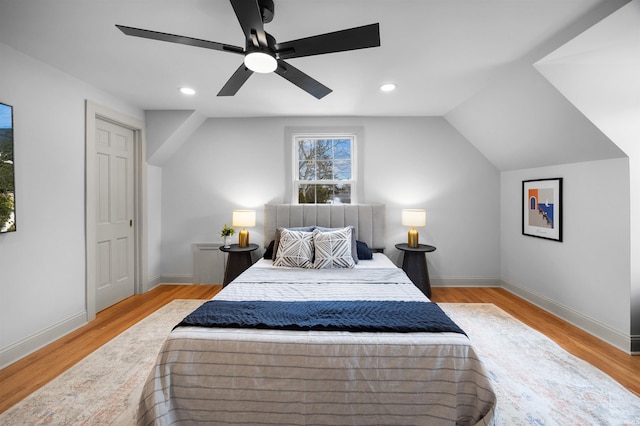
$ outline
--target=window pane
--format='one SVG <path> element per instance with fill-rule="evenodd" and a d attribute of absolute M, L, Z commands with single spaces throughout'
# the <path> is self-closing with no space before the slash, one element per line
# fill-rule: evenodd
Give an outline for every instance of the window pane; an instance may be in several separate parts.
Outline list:
<path fill-rule="evenodd" d="M 333 162 L 329 160 L 320 160 L 316 162 L 317 173 L 316 180 L 333 180 Z"/>
<path fill-rule="evenodd" d="M 300 160 L 307 159 L 312 159 L 315 155 L 315 141 L 312 139 L 303 139 L 298 141 L 298 157 Z"/>
<path fill-rule="evenodd" d="M 316 185 L 300 185 L 298 191 L 298 203 L 303 204 L 307 203 L 310 204 L 316 204 L 315 189 Z"/>
<path fill-rule="evenodd" d="M 351 143 L 349 139 L 335 139 L 334 142 L 334 159 L 351 159 Z"/>
<path fill-rule="evenodd" d="M 348 160 L 336 160 L 334 163 L 334 180 L 351 180 L 351 162 Z"/>
<path fill-rule="evenodd" d="M 332 160 L 333 156 L 333 147 L 332 140 L 318 139 L 315 145 L 315 158 L 317 161 L 322 160 Z"/>
<path fill-rule="evenodd" d="M 349 184 L 328 185 L 306 184 L 299 185 L 298 194 L 298 203 L 335 204 L 343 203 L 347 204 L 351 203 L 351 185 Z"/>
<path fill-rule="evenodd" d="M 333 202 L 336 203 L 351 204 L 351 184 L 339 184 L 334 186 L 333 193 Z"/>
<path fill-rule="evenodd" d="M 316 176 L 315 172 L 316 172 L 315 164 L 311 161 L 299 161 L 299 180 L 315 180 Z"/>

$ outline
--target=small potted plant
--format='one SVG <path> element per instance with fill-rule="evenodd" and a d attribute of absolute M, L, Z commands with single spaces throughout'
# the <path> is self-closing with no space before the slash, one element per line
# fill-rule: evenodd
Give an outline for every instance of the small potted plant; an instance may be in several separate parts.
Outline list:
<path fill-rule="evenodd" d="M 225 224 L 220 233 L 221 237 L 223 237 L 224 241 L 224 248 L 228 248 L 230 247 L 229 242 L 231 236 L 235 234 L 235 230 L 227 225 L 228 224 Z"/>

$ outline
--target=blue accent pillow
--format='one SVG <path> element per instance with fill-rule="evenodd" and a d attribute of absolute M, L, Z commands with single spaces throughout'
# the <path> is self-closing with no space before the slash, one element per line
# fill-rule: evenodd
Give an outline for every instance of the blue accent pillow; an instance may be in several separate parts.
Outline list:
<path fill-rule="evenodd" d="M 357 256 L 359 260 L 372 260 L 373 256 L 373 254 L 366 243 L 360 241 L 356 241 L 357 251 Z"/>
<path fill-rule="evenodd" d="M 262 256 L 266 259 L 273 259 L 274 255 L 274 250 L 275 240 L 272 240 L 265 251 L 264 256 Z"/>

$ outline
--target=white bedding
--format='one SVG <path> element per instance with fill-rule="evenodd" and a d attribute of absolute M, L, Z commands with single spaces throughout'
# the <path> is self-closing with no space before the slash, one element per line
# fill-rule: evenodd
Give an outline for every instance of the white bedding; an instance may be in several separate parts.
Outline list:
<path fill-rule="evenodd" d="M 354 269 L 358 270 L 361 269 L 376 269 L 389 268 L 391 269 L 396 268 L 395 264 L 385 255 L 382 253 L 373 253 L 373 259 L 369 260 L 361 260 L 357 263 L 355 265 Z M 266 259 L 262 258 L 252 265 L 253 268 L 272 268 L 283 269 L 282 267 L 278 267 L 273 265 L 273 261 L 270 259 Z M 295 268 L 289 268 L 292 269 L 297 269 Z"/>
<path fill-rule="evenodd" d="M 466 336 L 455 333 L 363 333 L 324 331 L 299 331 L 178 327 L 166 340 L 143 390 L 138 413 L 139 425 L 204 424 L 485 424 L 492 422 L 496 398 L 483 366 Z M 411 282 L 406 275 L 382 254 L 379 262 L 361 261 L 355 269 L 333 270 L 311 270 L 273 267 L 270 261 L 262 261 L 247 270 L 214 297 L 220 300 L 380 300 L 429 301 Z"/>

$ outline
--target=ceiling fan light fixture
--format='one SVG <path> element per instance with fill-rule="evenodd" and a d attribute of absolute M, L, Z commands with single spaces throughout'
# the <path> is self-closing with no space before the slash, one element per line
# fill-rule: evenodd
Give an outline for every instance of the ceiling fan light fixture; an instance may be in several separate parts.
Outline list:
<path fill-rule="evenodd" d="M 231 0 L 231 5 L 242 30 L 245 43 L 244 48 L 227 44 L 185 36 L 120 25 L 115 25 L 124 35 L 209 49 L 224 52 L 243 55 L 244 59 L 216 96 L 234 96 L 253 73 L 275 73 L 319 100 L 333 91 L 313 78 L 286 62 L 289 59 L 371 48 L 380 46 L 380 24 L 378 23 L 349 28 L 280 43 L 264 29 L 264 25 L 273 19 L 274 10 L 274 0 Z"/>
<path fill-rule="evenodd" d="M 244 59 L 244 63 L 246 67 L 252 71 L 259 73 L 271 73 L 277 69 L 277 62 L 276 58 L 272 55 L 263 51 L 255 51 L 247 54 Z"/>

